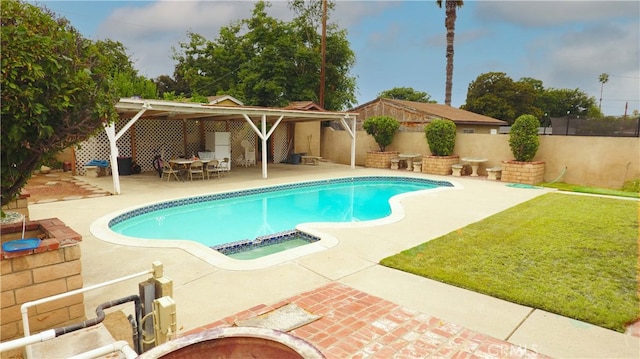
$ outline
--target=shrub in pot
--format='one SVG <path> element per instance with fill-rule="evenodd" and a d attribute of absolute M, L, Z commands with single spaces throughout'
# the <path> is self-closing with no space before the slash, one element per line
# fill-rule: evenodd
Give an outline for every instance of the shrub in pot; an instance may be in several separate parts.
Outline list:
<path fill-rule="evenodd" d="M 378 145 L 381 152 L 385 152 L 385 148 L 392 143 L 393 138 L 400 125 L 396 119 L 388 116 L 374 116 L 376 117 L 371 117 L 364 121 L 363 127 L 367 134 L 372 135 Z"/>
<path fill-rule="evenodd" d="M 454 150 L 456 134 L 456 127 L 454 122 L 446 119 L 433 119 L 425 128 L 425 132 L 429 148 L 433 156 L 451 156 Z"/>
<path fill-rule="evenodd" d="M 425 156 L 422 161 L 422 172 L 430 174 L 443 175 L 448 175 L 452 173 L 452 165 L 459 162 L 459 156 L 454 156 L 453 153 L 455 144 L 456 132 L 456 126 L 453 121 L 446 119 L 433 119 L 425 128 L 425 133 L 429 148 L 432 154 L 431 156 Z"/>
<path fill-rule="evenodd" d="M 534 158 L 539 146 L 538 129 L 540 124 L 536 116 L 524 114 L 517 118 L 511 127 L 510 132 L 509 145 L 516 161 L 525 162 L 529 162 Z"/>
<path fill-rule="evenodd" d="M 365 167 L 382 168 L 390 168 L 391 160 L 397 156 L 397 152 L 386 152 L 385 150 L 387 146 L 391 144 L 392 140 L 400 125 L 396 119 L 388 116 L 378 116 L 374 117 L 371 117 L 364 121 L 363 127 L 367 133 L 372 136 L 378 145 L 380 151 L 373 151 L 367 152 Z"/>
<path fill-rule="evenodd" d="M 517 118 L 511 127 L 510 132 L 509 144 L 515 160 L 511 161 L 502 161 L 503 168 L 502 173 L 502 181 L 527 184 L 536 184 L 544 181 L 544 177 L 545 163 L 541 161 L 533 161 L 539 147 L 538 127 L 540 126 L 538 119 L 532 115 L 525 114 Z"/>

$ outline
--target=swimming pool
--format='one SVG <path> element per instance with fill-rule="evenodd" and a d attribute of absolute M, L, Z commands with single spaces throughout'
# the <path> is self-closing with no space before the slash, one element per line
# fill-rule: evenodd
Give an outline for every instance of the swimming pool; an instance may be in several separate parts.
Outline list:
<path fill-rule="evenodd" d="M 114 218 L 109 224 L 111 230 L 122 235 L 139 238 L 162 240 L 172 239 L 196 241 L 210 247 L 233 242 L 248 240 L 293 229 L 300 223 L 317 222 L 354 222 L 374 220 L 388 216 L 391 212 L 389 199 L 398 194 L 447 186 L 449 182 L 439 182 L 425 179 L 396 177 L 362 177 L 310 182 L 189 198 L 161 203 L 135 210 Z"/>
<path fill-rule="evenodd" d="M 91 224 L 90 231 L 94 237 L 110 243 L 131 247 L 166 248 L 181 249 L 216 267 L 232 270 L 248 270 L 264 268 L 324 250 L 338 245 L 339 239 L 329 233 L 331 229 L 367 227 L 393 223 L 404 219 L 404 209 L 400 203 L 404 198 L 422 193 L 432 194 L 461 186 L 450 182 L 430 180 L 419 177 L 410 176 L 372 176 L 348 177 L 317 181 L 300 182 L 226 192 L 221 192 L 152 203 L 139 207 L 134 207 L 117 211 L 98 219 Z M 112 226 L 137 216 L 159 210 L 208 201 L 267 194 L 274 191 L 291 190 L 296 191 L 315 186 L 342 183 L 359 182 L 395 181 L 421 184 L 410 192 L 406 192 L 393 196 L 384 203 L 385 207 L 390 209 L 390 213 L 379 219 L 369 220 L 355 216 L 353 222 L 318 222 L 302 223 L 294 226 L 296 230 L 316 238 L 311 243 L 260 258 L 248 260 L 238 260 L 210 248 L 216 247 L 190 240 L 176 239 L 149 239 L 120 234 L 113 230 Z M 178 226 L 209 228 L 207 232 L 214 233 L 221 227 L 230 227 L 235 228 L 244 226 L 210 219 L 196 221 L 193 217 L 189 217 Z M 243 244 L 249 239 L 231 243 L 230 247 Z M 238 216 L 246 223 L 247 214 L 243 213 Z M 318 197 L 307 194 L 306 199 Z M 358 201 L 354 200 L 353 206 L 355 210 Z M 276 213 L 269 212 L 268 219 Z M 307 201 L 297 201 L 303 204 Z"/>

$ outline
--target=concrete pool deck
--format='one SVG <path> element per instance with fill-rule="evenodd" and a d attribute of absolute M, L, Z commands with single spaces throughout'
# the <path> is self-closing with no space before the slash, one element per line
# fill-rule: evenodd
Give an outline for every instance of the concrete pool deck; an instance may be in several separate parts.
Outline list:
<path fill-rule="evenodd" d="M 362 168 L 351 169 L 347 166 L 322 162 L 317 166 L 269 165 L 268 179 L 261 179 L 261 167 L 235 168 L 224 178 L 189 182 L 161 181 L 155 173 L 121 177 L 121 195 L 37 204 L 31 204 L 29 208 L 31 219 L 57 217 L 84 237 L 81 244 L 84 285 L 89 286 L 149 269 L 153 261 L 162 261 L 166 275 L 174 280 L 174 298 L 177 304 L 179 334 L 200 328 L 251 308 L 270 305 L 336 283 L 351 289 L 504 341 L 553 357 L 640 358 L 640 338 L 615 332 L 543 311 L 515 304 L 377 265 L 382 258 L 458 229 L 549 191 L 545 189 L 512 188 L 502 183 L 479 178 L 436 176 L 410 172 Z M 338 239 L 338 246 L 285 261 L 269 267 L 250 270 L 227 270 L 216 267 L 180 248 L 135 247 L 111 243 L 95 238 L 90 231 L 91 223 L 107 214 L 151 202 L 204 194 L 326 178 L 365 175 L 402 175 L 450 181 L 460 186 L 453 189 L 438 191 L 407 197 L 401 202 L 406 216 L 400 221 L 371 227 L 357 226 L 352 228 L 323 226 L 322 231 Z M 85 293 L 85 308 L 87 315 L 94 312 L 96 306 L 106 301 L 137 293 L 137 284 L 142 278 Z M 81 179 L 112 192 L 112 179 L 107 177 Z M 218 224 L 207 223 L 213 232 Z"/>

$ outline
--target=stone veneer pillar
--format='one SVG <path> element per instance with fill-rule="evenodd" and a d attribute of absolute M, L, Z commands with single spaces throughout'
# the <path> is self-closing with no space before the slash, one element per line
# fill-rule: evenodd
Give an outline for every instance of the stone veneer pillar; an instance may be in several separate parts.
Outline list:
<path fill-rule="evenodd" d="M 0 315 L 1 323 L 0 340 L 4 341 L 21 337 L 23 333 L 20 307 L 23 303 L 82 288 L 83 282 L 81 271 L 81 252 L 79 244 L 81 236 L 56 218 L 26 222 L 25 238 L 42 238 L 41 244 L 36 249 L 16 252 L 1 252 L 0 262 L 1 268 L 1 286 Z M 83 294 L 73 296 L 29 308 L 29 323 L 31 334 L 84 321 L 85 317 Z M 22 222 L 1 225 L 1 237 L 2 243 L 22 237 Z"/>

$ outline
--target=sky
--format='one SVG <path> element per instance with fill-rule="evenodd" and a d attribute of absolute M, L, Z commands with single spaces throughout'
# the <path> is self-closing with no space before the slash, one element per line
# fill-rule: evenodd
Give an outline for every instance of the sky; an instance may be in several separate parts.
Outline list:
<path fill-rule="evenodd" d="M 607 115 L 623 115 L 628 104 L 627 114 L 640 109 L 640 1 L 569 1 L 467 0 L 457 13 L 452 96 L 452 106 L 459 107 L 465 103 L 468 86 L 480 75 L 489 72 L 503 72 L 515 81 L 526 76 L 541 80 L 545 88 L 578 89 L 600 101 L 602 91 L 601 111 Z M 347 38 L 356 56 L 356 63 L 350 72 L 357 80 L 357 105 L 373 100 L 383 91 L 398 87 L 408 87 L 427 93 L 439 103 L 444 103 L 446 67 L 445 49 L 446 45 L 445 11 L 437 6 L 436 1 L 367 0 L 363 1 L 337 0 L 334 11 L 329 14 L 329 22 L 347 30 Z M 94 40 L 110 39 L 124 44 L 139 73 L 149 78 L 173 74 L 175 63 L 171 56 L 180 43 L 186 41 L 188 32 L 197 33 L 212 41 L 217 38 L 221 27 L 230 25 L 232 21 L 250 17 L 255 1 L 174 1 L 76 1 L 40 0 L 35 2 L 66 18 L 87 38 Z M 285 0 L 270 1 L 269 15 L 287 21 L 293 16 Z M 609 81 L 603 85 L 599 81 L 599 75 L 609 73 Z"/>

